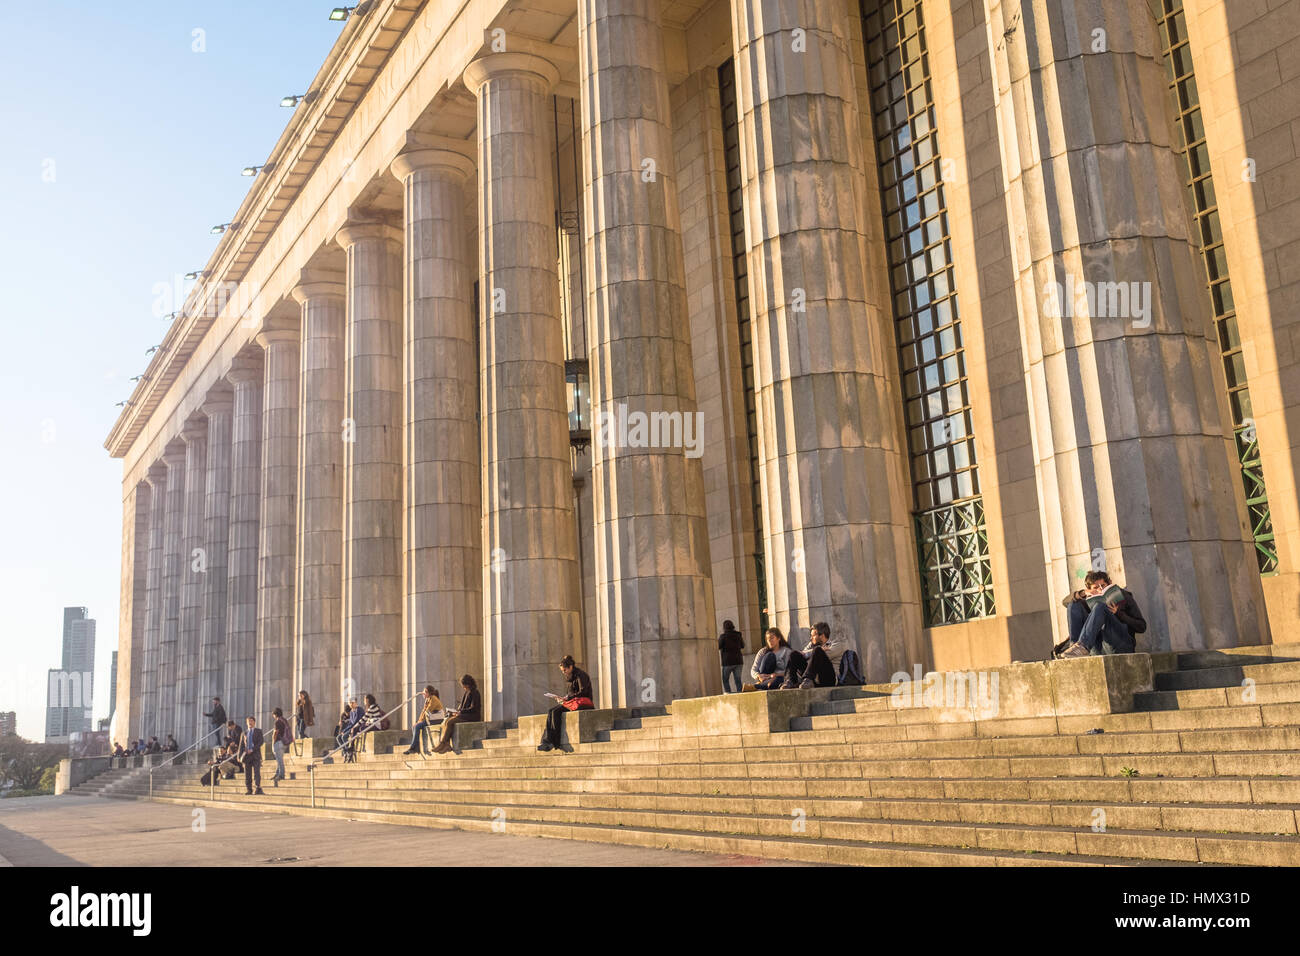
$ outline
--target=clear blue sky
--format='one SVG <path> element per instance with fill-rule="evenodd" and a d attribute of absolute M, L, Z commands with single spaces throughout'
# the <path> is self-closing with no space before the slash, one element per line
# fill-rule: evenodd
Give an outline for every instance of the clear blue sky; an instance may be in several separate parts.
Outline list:
<path fill-rule="evenodd" d="M 304 93 L 343 26 L 326 19 L 333 3 L 313 0 L 134 0 L 128 3 L 44 1 L 6 5 L 0 38 L 0 250 L 0 327 L 6 352 L 0 374 L 0 503 L 0 711 L 17 710 L 20 735 L 43 740 L 46 669 L 59 666 L 63 606 L 86 606 L 98 623 L 95 716 L 107 716 L 109 661 L 117 645 L 121 519 L 121 462 L 110 458 L 102 445 L 135 376 L 146 368 L 146 349 L 161 340 L 165 321 L 153 315 L 155 284 L 203 267 L 218 240 L 208 229 L 232 218 L 251 181 L 240 176 L 243 166 L 263 163 L 292 113 L 277 104 L 282 95 Z"/>

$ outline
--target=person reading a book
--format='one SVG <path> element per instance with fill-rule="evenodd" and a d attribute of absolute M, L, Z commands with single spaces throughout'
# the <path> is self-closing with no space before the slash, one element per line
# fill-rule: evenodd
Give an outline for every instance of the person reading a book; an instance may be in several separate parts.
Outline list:
<path fill-rule="evenodd" d="M 418 721 L 413 728 L 411 745 L 404 753 L 408 755 L 416 754 L 419 749 L 420 736 L 427 728 L 431 728 L 433 724 L 442 722 L 446 715 L 436 689 L 431 685 L 427 685 L 423 692 L 424 702 Z"/>
<path fill-rule="evenodd" d="M 562 753 L 562 725 L 563 715 L 569 711 L 594 709 L 592 686 L 589 676 L 583 670 L 576 667 L 573 657 L 565 654 L 559 665 L 561 671 L 569 683 L 569 693 L 563 697 L 549 693 L 544 695 L 558 702 L 548 712 L 547 723 L 538 749 L 541 753 L 559 749 Z"/>
<path fill-rule="evenodd" d="M 438 745 L 432 752 L 444 754 L 452 749 L 453 729 L 458 722 L 477 722 L 482 720 L 481 697 L 474 678 L 468 674 L 464 674 L 460 682 L 463 692 L 458 708 L 449 712 L 442 724 L 442 735 Z"/>
<path fill-rule="evenodd" d="M 1147 625 L 1132 593 L 1113 583 L 1105 571 L 1091 571 L 1085 578 L 1085 588 L 1066 599 L 1071 642 L 1061 655 L 1062 658 L 1076 658 L 1098 653 L 1133 653 L 1136 649 L 1136 635 L 1146 632 Z"/>

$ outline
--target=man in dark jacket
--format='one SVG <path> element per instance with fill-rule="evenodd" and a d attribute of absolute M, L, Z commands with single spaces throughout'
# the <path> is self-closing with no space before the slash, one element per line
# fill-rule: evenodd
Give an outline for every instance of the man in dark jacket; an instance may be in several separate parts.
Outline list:
<path fill-rule="evenodd" d="M 1091 571 L 1085 577 L 1085 588 L 1065 598 L 1071 643 L 1060 656 L 1064 658 L 1084 657 L 1096 653 L 1133 653 L 1136 649 L 1136 635 L 1146 632 L 1147 624 L 1132 593 L 1120 587 L 1121 599 L 1108 603 L 1103 601 L 1090 608 L 1089 600 L 1105 593 L 1113 584 L 1109 576 L 1105 571 Z"/>
<path fill-rule="evenodd" d="M 564 698 L 555 698 L 555 695 L 547 695 L 560 701 L 548 711 L 547 723 L 542 740 L 537 749 L 542 752 L 557 750 L 564 752 L 562 746 L 562 722 L 565 714 L 571 710 L 594 709 L 592 685 L 589 676 L 582 670 L 576 667 L 573 657 L 567 654 L 560 662 L 560 669 L 569 683 L 569 692 Z"/>
<path fill-rule="evenodd" d="M 742 688 L 742 675 L 744 646 L 742 633 L 736 630 L 733 621 L 724 620 L 722 632 L 718 639 L 718 646 L 721 662 L 723 692 L 740 692 Z M 734 684 L 734 690 L 729 690 L 730 684 Z"/>
<path fill-rule="evenodd" d="M 217 744 L 221 744 L 223 730 L 227 723 L 227 715 L 219 697 L 212 697 L 212 710 L 203 715 L 210 718 L 212 728 L 209 732 L 209 737 L 214 738 Z"/>
<path fill-rule="evenodd" d="M 246 795 L 264 795 L 261 785 L 261 767 L 264 738 L 263 731 L 257 727 L 255 718 L 251 715 L 246 718 L 247 729 L 244 734 L 241 753 L 246 785 Z"/>

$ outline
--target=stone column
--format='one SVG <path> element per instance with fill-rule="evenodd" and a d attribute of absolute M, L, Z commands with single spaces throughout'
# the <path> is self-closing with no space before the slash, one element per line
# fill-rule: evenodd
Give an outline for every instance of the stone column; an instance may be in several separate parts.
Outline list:
<path fill-rule="evenodd" d="M 583 219 L 594 435 L 592 459 L 600 703 L 615 707 L 720 693 L 709 547 L 701 461 L 703 430 L 696 406 L 663 38 L 657 0 L 578 0 L 578 28 L 585 186 Z M 637 440 L 631 425 L 642 418 L 651 426 L 644 442 Z M 653 423 L 670 423 L 656 435 Z"/>
<path fill-rule="evenodd" d="M 347 693 L 374 693 L 385 712 L 398 703 L 402 687 L 401 474 L 402 461 L 401 230 L 375 221 L 345 225 L 336 238 L 347 254 L 348 329 L 346 357 L 343 524 L 342 685 Z"/>
<path fill-rule="evenodd" d="M 874 175 L 863 154 L 849 37 L 861 36 L 845 19 L 858 9 L 839 0 L 731 0 L 750 297 L 753 324 L 761 480 L 765 526 L 769 605 L 773 622 L 803 644 L 808 626 L 822 618 L 857 642 L 868 680 L 880 680 L 927 659 L 920 646 L 920 593 L 898 401 L 888 292 L 867 286 L 866 177 Z"/>
<path fill-rule="evenodd" d="M 346 286 L 342 275 L 304 270 L 292 294 L 301 306 L 301 381 L 294 640 L 294 698 L 300 688 L 310 693 L 318 716 L 313 733 L 326 736 L 341 709 L 342 503 L 344 458 Z"/>
<path fill-rule="evenodd" d="M 141 664 L 140 705 L 136 720 L 129 732 L 136 738 L 146 738 L 155 731 L 158 700 L 158 664 L 164 615 L 163 584 L 167 474 L 167 467 L 162 464 L 156 464 L 148 470 L 146 478 L 150 488 L 148 562 L 146 586 L 146 623 L 144 645 Z"/>
<path fill-rule="evenodd" d="M 228 559 L 232 467 L 231 469 L 233 397 L 228 389 L 211 391 L 202 409 L 208 420 L 207 465 L 205 478 L 204 541 L 207 568 L 203 583 L 198 682 L 195 694 L 198 734 L 211 730 L 210 720 L 200 715 L 211 710 L 211 700 L 215 695 L 225 699 L 226 622 L 228 591 Z"/>
<path fill-rule="evenodd" d="M 549 701 L 542 695 L 555 685 L 558 661 L 565 653 L 581 654 L 580 599 L 564 369 L 564 346 L 559 306 L 550 94 L 559 77 L 551 63 L 533 55 L 500 53 L 470 63 L 464 83 L 478 98 L 480 288 L 483 397 L 484 663 L 486 680 L 482 689 L 489 719 L 509 719 L 542 711 Z"/>
<path fill-rule="evenodd" d="M 257 653 L 255 711 L 259 724 L 268 720 L 273 707 L 279 706 L 289 713 L 298 689 L 292 687 L 296 534 L 300 365 L 299 331 L 295 321 L 291 327 L 279 325 L 264 329 L 256 338 L 264 351 L 264 371 L 262 428 L 260 525 L 258 575 Z"/>
<path fill-rule="evenodd" d="M 461 674 L 483 675 L 482 536 L 477 330 L 473 304 L 473 249 L 464 216 L 466 179 L 474 174 L 474 163 L 461 153 L 441 149 L 422 149 L 400 155 L 391 169 L 403 183 L 405 216 L 404 333 L 406 354 L 404 416 L 405 447 L 404 488 L 405 671 L 402 691 L 409 697 L 431 682 L 450 697 Z"/>
<path fill-rule="evenodd" d="M 151 490 L 146 479 L 137 483 L 127 491 L 123 504 L 122 590 L 120 595 L 118 669 L 116 693 L 116 712 L 110 715 L 114 741 L 124 743 L 134 735 L 139 722 L 144 645 L 147 622 L 147 592 Z"/>
<path fill-rule="evenodd" d="M 176 732 L 175 717 L 176 713 L 181 594 L 183 571 L 188 566 L 183 552 L 186 452 L 185 442 L 178 440 L 165 448 L 163 460 L 168 472 L 163 547 L 163 625 L 160 639 L 157 672 L 158 694 L 154 729 L 149 732 L 158 736 L 160 743 L 165 743 L 165 734 Z"/>
<path fill-rule="evenodd" d="M 204 535 L 207 463 L 207 422 L 201 418 L 188 421 L 181 434 L 186 445 L 186 474 L 182 524 L 180 621 L 176 663 L 176 696 L 173 723 L 175 736 L 182 750 L 194 743 L 199 711 L 196 700 L 203 594 L 208 569 Z"/>
<path fill-rule="evenodd" d="M 224 705 L 229 717 L 239 723 L 254 710 L 255 699 L 261 475 L 263 362 L 260 351 L 250 355 L 238 357 L 226 377 L 233 387 L 229 539 L 228 544 L 225 679 Z"/>
<path fill-rule="evenodd" d="M 1186 168 L 1173 150 L 1164 114 L 1167 92 L 1152 15 L 1145 0 L 1122 0 L 1106 5 L 1103 19 L 1093 6 L 985 0 L 997 85 L 997 112 L 1026 364 L 1050 592 L 1064 594 L 1092 567 L 1102 566 L 1136 595 L 1148 619 L 1145 649 L 1223 647 L 1269 640 L 1261 586 L 1241 494 L 1204 273 L 1189 231 L 1183 182 Z M 1105 52 L 1093 52 L 1097 27 L 1106 31 Z M 1057 614 L 1058 639 L 1064 632 L 1064 617 Z"/>

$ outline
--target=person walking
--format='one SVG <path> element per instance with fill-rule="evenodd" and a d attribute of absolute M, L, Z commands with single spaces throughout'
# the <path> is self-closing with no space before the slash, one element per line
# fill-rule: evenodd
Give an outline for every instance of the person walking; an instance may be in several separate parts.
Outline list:
<path fill-rule="evenodd" d="M 541 752 L 547 752 L 558 749 L 562 752 L 562 722 L 564 714 L 570 711 L 594 709 L 591 680 L 586 672 L 576 667 L 573 656 L 565 655 L 559 665 L 561 671 L 569 682 L 569 692 L 564 698 L 559 698 L 554 695 L 547 695 L 557 700 L 557 704 L 548 711 L 547 723 L 542 739 L 537 749 Z"/>
<path fill-rule="evenodd" d="M 452 738 L 455 725 L 461 722 L 476 722 L 482 720 L 481 697 L 474 678 L 468 674 L 464 674 L 460 682 L 463 692 L 458 708 L 450 712 L 442 725 L 442 735 L 438 745 L 432 752 L 442 754 L 452 749 Z"/>
<path fill-rule="evenodd" d="M 724 620 L 722 632 L 718 639 L 722 677 L 722 684 L 724 693 L 741 691 L 743 685 L 742 676 L 744 644 L 741 632 L 737 631 L 732 620 Z M 727 689 L 734 684 L 734 690 Z"/>
<path fill-rule="evenodd" d="M 280 707 L 275 707 L 272 713 L 274 719 L 272 733 L 272 748 L 277 767 L 271 781 L 277 789 L 279 781 L 286 779 L 284 760 L 288 730 L 288 724 Z"/>
<path fill-rule="evenodd" d="M 256 718 L 250 714 L 246 719 L 247 728 L 242 739 L 242 761 L 244 768 L 247 795 L 264 795 L 261 785 L 262 748 L 264 743 L 264 735 L 262 730 L 256 726 Z"/>

